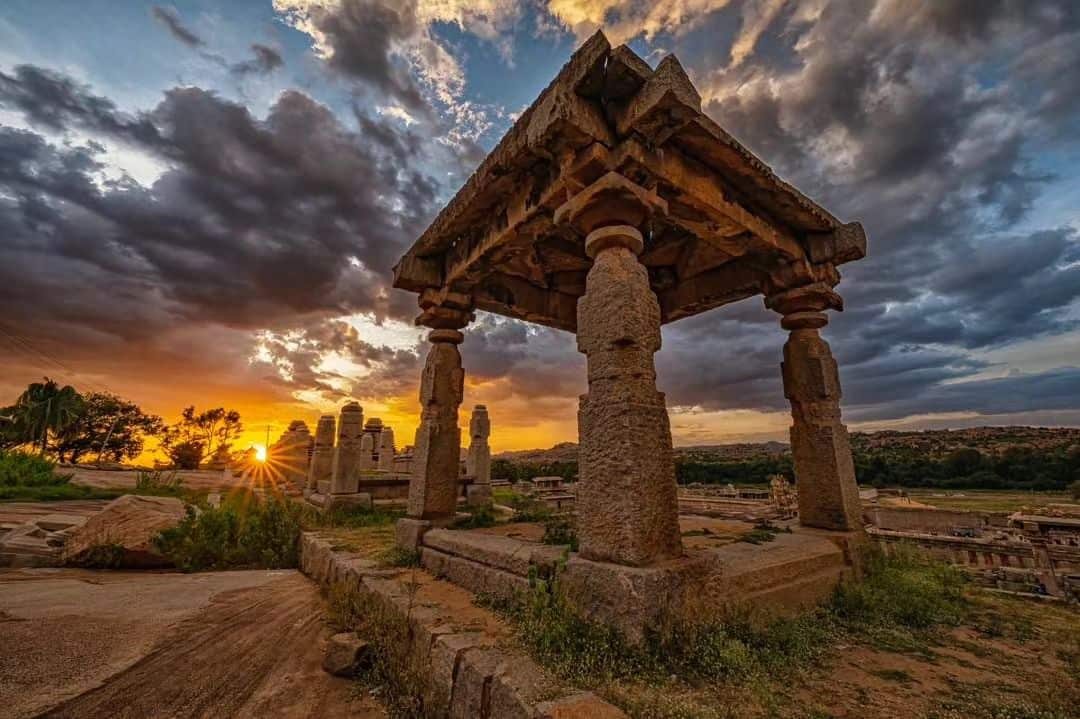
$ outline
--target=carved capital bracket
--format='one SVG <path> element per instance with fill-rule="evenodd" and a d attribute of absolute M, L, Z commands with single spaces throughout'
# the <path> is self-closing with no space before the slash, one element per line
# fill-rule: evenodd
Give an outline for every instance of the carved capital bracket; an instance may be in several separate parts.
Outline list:
<path fill-rule="evenodd" d="M 419 302 L 421 313 L 415 320 L 415 325 L 428 327 L 434 330 L 429 338 L 433 341 L 451 341 L 447 339 L 434 339 L 435 335 L 442 330 L 457 331 L 468 325 L 476 317 L 473 311 L 473 300 L 471 296 L 453 292 L 447 289 L 435 289 L 429 288 L 420 293 Z"/>
<path fill-rule="evenodd" d="M 647 189 L 614 171 L 605 174 L 579 192 L 555 210 L 553 220 L 556 225 L 570 225 L 581 235 L 587 235 L 598 228 L 613 225 L 627 225 L 639 229 L 653 216 L 665 216 L 668 210 L 667 202 L 658 196 L 655 189 Z"/>
<path fill-rule="evenodd" d="M 765 306 L 784 316 L 780 324 L 786 329 L 817 329 L 827 324 L 828 318 L 824 311 L 828 309 L 843 311 L 843 299 L 828 283 L 819 282 L 784 290 L 765 297 Z"/>

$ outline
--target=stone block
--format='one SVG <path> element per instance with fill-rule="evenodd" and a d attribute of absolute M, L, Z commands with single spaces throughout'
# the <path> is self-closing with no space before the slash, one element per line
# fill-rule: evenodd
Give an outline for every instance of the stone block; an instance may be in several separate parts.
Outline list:
<path fill-rule="evenodd" d="M 407 549 L 418 550 L 422 543 L 424 534 L 433 526 L 431 521 L 411 518 L 403 518 L 397 521 L 395 528 L 395 539 L 397 546 L 403 549 Z"/>
<path fill-rule="evenodd" d="M 492 494 L 490 484 L 473 484 L 466 487 L 466 505 L 475 508 L 490 506 L 492 502 Z"/>
<path fill-rule="evenodd" d="M 453 719 L 474 719 L 492 715 L 486 711 L 489 705 L 490 681 L 498 666 L 501 656 L 494 650 L 482 648 L 473 648 L 465 651 L 460 655 L 457 675 L 455 680 L 451 697 L 449 716 Z"/>
<path fill-rule="evenodd" d="M 682 612 L 705 584 L 710 573 L 715 570 L 713 559 L 707 556 L 673 560 L 646 567 L 637 567 L 588 560 L 578 556 L 571 556 L 560 579 L 560 588 L 574 607 L 585 619 L 613 626 L 631 643 L 640 643 L 645 640 L 647 630 L 659 627 L 665 620 Z"/>
<path fill-rule="evenodd" d="M 504 599 L 512 599 L 528 589 L 528 581 L 525 577 L 514 574 L 468 559 L 447 554 L 424 546 L 421 550 L 421 565 L 432 573 L 477 594 Z"/>
<path fill-rule="evenodd" d="M 449 694 L 458 672 L 458 666 L 461 655 L 467 650 L 490 645 L 491 639 L 480 632 L 459 632 L 442 634 L 435 639 L 431 649 L 431 674 L 434 681 Z"/>
<path fill-rule="evenodd" d="M 171 562 L 160 554 L 151 541 L 160 531 L 176 526 L 186 515 L 186 505 L 178 498 L 125 495 L 111 502 L 100 512 L 94 515 L 72 533 L 63 550 L 62 557 L 65 562 L 77 563 L 97 545 L 117 545 L 123 548 L 122 567 L 153 567 L 168 566 Z"/>
<path fill-rule="evenodd" d="M 532 719 L 535 715 L 535 705 L 551 694 L 558 692 L 559 687 L 545 671 L 530 658 L 521 653 L 506 653 L 501 658 L 492 676 L 489 691 L 490 717 L 504 719 Z"/>
<path fill-rule="evenodd" d="M 372 496 L 368 493 L 359 492 L 351 494 L 332 494 L 328 496 L 327 509 L 350 508 L 361 508 L 368 509 L 372 508 L 373 504 Z"/>
<path fill-rule="evenodd" d="M 340 633 L 332 636 L 328 641 L 322 665 L 324 670 L 332 675 L 346 677 L 356 676 L 371 661 L 371 651 L 368 642 L 359 638 L 355 633 Z"/>

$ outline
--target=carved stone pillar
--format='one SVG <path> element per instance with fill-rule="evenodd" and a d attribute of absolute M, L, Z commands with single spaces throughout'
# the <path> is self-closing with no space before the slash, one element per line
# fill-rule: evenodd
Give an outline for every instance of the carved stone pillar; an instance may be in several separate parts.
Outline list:
<path fill-rule="evenodd" d="M 334 453 L 335 419 L 333 415 L 323 415 L 319 419 L 317 424 L 312 455 L 307 484 L 307 493 L 318 492 L 319 482 L 328 481 L 332 478 L 333 470 Z"/>
<path fill-rule="evenodd" d="M 433 328 L 428 338 L 431 343 L 421 378 L 420 396 L 421 410 L 420 424 L 416 433 L 407 512 L 409 518 L 427 520 L 452 517 L 455 513 L 459 491 L 459 474 L 461 434 L 458 422 L 458 410 L 463 397 L 464 372 L 458 347 L 465 337 L 459 330 L 472 319 L 471 312 L 440 306 L 428 307 L 418 322 Z"/>
<path fill-rule="evenodd" d="M 359 471 L 361 464 L 361 445 L 363 430 L 363 410 L 357 402 L 349 402 L 341 409 L 337 430 L 337 443 L 334 454 L 330 494 L 349 494 L 358 492 Z"/>
<path fill-rule="evenodd" d="M 842 300 L 826 283 L 816 283 L 767 297 L 766 305 L 783 315 L 780 325 L 791 333 L 784 347 L 782 370 L 785 395 L 791 403 L 793 421 L 791 441 L 797 484 L 800 523 L 805 526 L 841 531 L 862 529 L 861 509 L 847 429 L 841 420 L 840 406 L 841 392 L 837 366 L 828 343 L 821 338 L 818 330 L 827 324 L 826 307 L 842 309 Z"/>
<path fill-rule="evenodd" d="M 663 395 L 656 390 L 653 354 L 661 347 L 659 303 L 649 284 L 647 269 L 636 258 L 643 248 L 642 234 L 631 225 L 605 226 L 588 233 L 585 252 L 595 261 L 586 278 L 586 291 L 577 304 L 577 347 L 588 359 L 588 393 L 579 399 L 579 480 L 576 499 L 580 553 L 584 558 L 639 566 L 682 555 L 671 433 Z"/>

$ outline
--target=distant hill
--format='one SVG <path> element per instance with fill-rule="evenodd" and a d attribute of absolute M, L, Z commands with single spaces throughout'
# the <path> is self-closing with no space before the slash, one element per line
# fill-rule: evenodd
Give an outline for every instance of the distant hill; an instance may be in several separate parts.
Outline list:
<path fill-rule="evenodd" d="M 855 432 L 851 437 L 853 450 L 858 453 L 894 452 L 901 454 L 919 453 L 930 458 L 941 458 L 959 449 L 972 448 L 989 455 L 1001 453 L 1010 448 L 1017 447 L 1039 450 L 1053 450 L 1061 447 L 1080 446 L 1080 428 L 1060 428 L 1010 426 L 1006 427 L 982 427 L 948 430 Z M 703 462 L 736 461 L 779 456 L 789 452 L 789 444 L 771 441 L 762 443 L 745 443 L 675 447 L 676 459 L 691 460 Z M 549 448 L 498 453 L 495 458 L 522 464 L 546 464 L 556 462 L 573 462 L 577 460 L 578 448 L 576 443 L 564 442 Z"/>

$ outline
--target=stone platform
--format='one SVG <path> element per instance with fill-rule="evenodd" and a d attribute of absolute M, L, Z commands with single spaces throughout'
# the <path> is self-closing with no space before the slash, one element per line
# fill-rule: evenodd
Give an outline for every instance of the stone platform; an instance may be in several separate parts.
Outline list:
<path fill-rule="evenodd" d="M 332 539 L 309 531 L 301 537 L 300 570 L 325 587 L 337 585 L 362 593 L 366 599 L 400 613 L 410 624 L 413 654 L 430 672 L 430 678 L 448 709 L 447 715 L 452 719 L 626 719 L 625 713 L 594 695 L 562 684 L 512 644 L 510 628 L 490 611 L 475 605 L 473 593 L 420 569 L 385 568 L 361 554 L 338 550 Z"/>
<path fill-rule="evenodd" d="M 792 613 L 825 600 L 842 579 L 854 573 L 848 535 L 803 529 L 794 524 L 791 532 L 781 532 L 771 541 L 755 544 L 737 540 L 754 525 L 693 516 L 681 518 L 681 529 L 686 537 L 686 556 L 647 567 L 634 567 L 588 560 L 557 546 L 544 545 L 539 541 L 541 533 L 524 524 L 513 536 L 491 530 L 467 530 L 431 529 L 423 535 L 420 551 L 422 567 L 474 593 L 507 599 L 527 589 L 530 575 L 552 576 L 560 559 L 566 554 L 565 566 L 559 577 L 559 585 L 586 618 L 618 627 L 632 642 L 642 640 L 647 629 L 669 618 L 672 611 L 688 616 L 700 616 L 747 608 L 761 617 Z"/>

